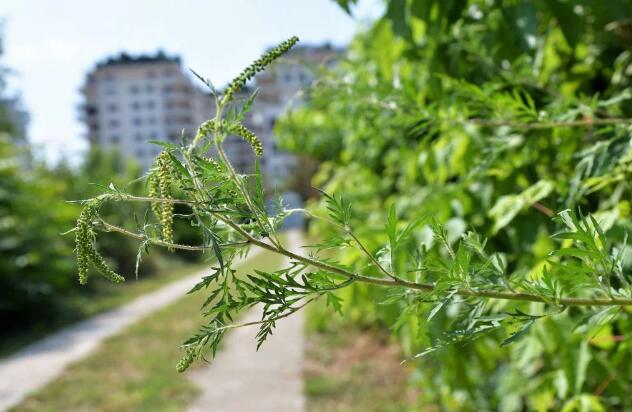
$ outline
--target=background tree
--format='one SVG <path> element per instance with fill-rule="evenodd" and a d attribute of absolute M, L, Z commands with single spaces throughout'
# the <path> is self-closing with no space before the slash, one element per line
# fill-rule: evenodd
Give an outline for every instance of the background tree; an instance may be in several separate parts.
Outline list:
<path fill-rule="evenodd" d="M 72 203 L 92 196 L 101 191 L 100 186 L 121 185 L 132 192 L 144 190 L 143 184 L 135 181 L 142 173 L 135 163 L 122 160 L 120 154 L 96 149 L 88 151 L 84 160 L 76 167 L 64 162 L 51 166 L 33 156 L 28 143 L 16 141 L 11 120 L 0 99 L 0 321 L 3 325 L 2 336 L 13 336 L 26 333 L 39 328 L 49 330 L 51 325 L 61 320 L 78 318 L 79 314 L 70 297 L 78 293 L 91 294 L 98 293 L 98 286 L 80 289 L 76 280 L 76 267 L 71 256 L 74 248 L 72 236 L 59 236 L 72 228 L 80 209 L 78 204 Z M 102 251 L 112 265 L 118 269 L 133 270 L 137 260 L 136 243 L 130 239 L 103 238 Z M 134 227 L 133 213 L 135 209 L 129 206 L 125 215 L 109 212 L 114 222 L 126 227 Z M 149 257 L 141 268 L 141 274 L 153 273 L 155 259 Z M 8 71 L 0 64 L 0 98 L 6 96 L 4 76 Z M 186 237 L 187 227 L 180 231 Z"/>

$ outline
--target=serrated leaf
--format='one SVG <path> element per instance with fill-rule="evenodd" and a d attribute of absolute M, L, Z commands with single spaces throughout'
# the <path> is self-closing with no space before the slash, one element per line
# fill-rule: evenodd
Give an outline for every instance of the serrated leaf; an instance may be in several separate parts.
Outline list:
<path fill-rule="evenodd" d="M 341 298 L 332 292 L 329 292 L 325 295 L 327 295 L 327 305 L 333 307 L 334 311 L 337 313 L 342 314 L 342 298 Z"/>
<path fill-rule="evenodd" d="M 514 343 L 523 338 L 528 332 L 530 328 L 534 322 L 534 320 L 528 320 L 522 324 L 520 328 L 514 332 L 507 338 L 501 343 L 501 346 L 506 346 L 512 343 Z"/>
<path fill-rule="evenodd" d="M 443 308 L 445 304 L 449 302 L 455 294 L 456 294 L 457 290 L 453 290 L 443 299 L 436 305 L 433 308 L 430 312 L 427 318 L 427 321 L 429 321 Z"/>

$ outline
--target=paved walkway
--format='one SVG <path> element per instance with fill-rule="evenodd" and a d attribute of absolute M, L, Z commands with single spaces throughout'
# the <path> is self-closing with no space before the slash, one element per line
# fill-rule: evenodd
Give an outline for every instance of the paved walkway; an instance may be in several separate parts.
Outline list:
<path fill-rule="evenodd" d="M 180 298 L 198 282 L 204 273 L 200 272 L 172 283 L 158 290 L 142 296 L 126 305 L 70 326 L 40 341 L 28 346 L 6 359 L 0 361 L 0 411 L 4 411 L 19 403 L 31 392 L 44 386 L 62 373 L 68 365 L 81 359 L 94 350 L 102 340 L 119 332 L 127 326 Z M 261 250 L 253 250 L 249 256 L 253 256 Z"/>
<path fill-rule="evenodd" d="M 189 412 L 211 411 L 216 412 L 269 412 L 299 412 L 304 409 L 303 380 L 302 376 L 304 352 L 303 311 L 299 312 L 277 322 L 277 326 L 273 333 L 257 353 L 255 336 L 258 330 L 256 326 L 235 329 L 227 337 L 215 360 L 206 368 L 191 372 L 189 376 L 204 392 L 191 406 Z M 287 242 L 296 254 L 300 252 L 296 248 L 301 238 L 299 232 L 289 232 Z M 260 309 L 248 313 L 242 321 L 260 320 Z"/>

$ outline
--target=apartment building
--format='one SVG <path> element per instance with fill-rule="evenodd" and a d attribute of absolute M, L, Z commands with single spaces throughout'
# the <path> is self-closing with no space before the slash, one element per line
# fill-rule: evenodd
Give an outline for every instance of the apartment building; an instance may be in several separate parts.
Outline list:
<path fill-rule="evenodd" d="M 90 144 L 112 149 L 118 149 L 122 154 L 135 158 L 145 170 L 151 167 L 154 158 L 161 150 L 160 146 L 148 142 L 153 140 L 178 143 L 183 136 L 192 137 L 200 124 L 211 117 L 215 113 L 214 100 L 210 93 L 200 88 L 182 66 L 180 58 L 159 52 L 153 55 L 132 56 L 125 53 L 103 60 L 88 74 L 82 90 L 84 102 L 81 108 L 81 118 L 87 129 L 87 137 Z M 254 157 L 248 143 L 231 136 L 226 142 L 226 152 L 238 171 L 245 173 L 251 171 Z"/>
<path fill-rule="evenodd" d="M 183 134 L 191 137 L 196 131 L 198 126 L 215 113 L 214 101 L 208 92 L 200 88 L 182 66 L 180 58 L 159 52 L 153 55 L 130 56 L 124 53 L 99 62 L 87 76 L 85 84 L 82 88 L 84 102 L 81 108 L 81 118 L 87 127 L 87 137 L 91 144 L 109 148 L 118 148 L 122 154 L 136 158 L 145 170 L 149 168 L 156 154 L 160 153 L 161 147 L 148 143 L 152 140 L 178 142 Z M 256 133 L 263 142 L 265 154 L 261 163 L 267 186 L 273 188 L 281 188 L 297 163 L 293 156 L 278 149 L 273 134 L 275 120 L 289 107 L 300 104 L 303 90 L 311 85 L 320 67 L 333 64 L 342 50 L 327 46 L 298 46 L 267 71 L 260 73 L 255 77 L 254 84 L 259 90 L 259 94 L 251 112 L 247 114 L 245 125 Z M 240 173 L 251 173 L 255 157 L 249 145 L 241 139 L 231 136 L 225 142 L 225 149 L 231 161 Z M 246 100 L 253 90 L 246 89 L 236 96 L 237 101 Z"/>

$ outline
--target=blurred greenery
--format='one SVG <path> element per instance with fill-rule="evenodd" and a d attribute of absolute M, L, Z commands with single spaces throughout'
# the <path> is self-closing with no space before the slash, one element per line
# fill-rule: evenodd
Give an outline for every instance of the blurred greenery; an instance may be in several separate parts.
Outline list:
<path fill-rule="evenodd" d="M 3 326 L 0 332 L 0 353 L 15 349 L 18 345 L 59 326 L 94 313 L 96 307 L 112 307 L 108 303 L 135 296 L 136 287 L 123 291 L 112 299 L 112 286 L 104 282 L 94 282 L 87 287 L 79 288 L 74 257 L 74 233 L 63 234 L 73 228 L 81 205 L 70 202 L 88 198 L 99 192 L 99 186 L 113 185 L 125 188 L 133 193 L 140 191 L 144 185 L 138 165 L 131 161 L 124 161 L 120 153 L 91 149 L 79 165 L 72 165 L 65 160 L 52 167 L 33 155 L 27 143 L 12 138 L 13 126 L 4 107 L 0 103 L 0 322 Z M 105 234 L 99 246 L 103 254 L 115 268 L 133 279 L 137 256 L 138 243 L 132 239 Z M 129 228 L 135 227 L 132 217 L 135 213 L 143 217 L 143 209 L 125 204 L 125 214 L 114 213 L 106 208 L 103 212 L 114 223 Z M 164 256 L 153 254 L 143 258 L 139 273 L 140 280 L 157 271 L 157 263 L 161 261 L 160 269 L 166 270 L 175 266 L 166 262 Z M 179 231 L 182 241 L 195 241 L 195 232 L 182 225 Z M 4 96 L 2 75 L 6 71 L 0 66 L 0 97 Z M 179 254 L 190 261 L 193 255 Z M 173 277 L 165 276 L 165 281 Z"/>
<path fill-rule="evenodd" d="M 592 213 L 619 247 L 629 249 L 624 240 L 632 225 L 630 218 L 631 125 L 611 120 L 630 117 L 632 108 L 629 104 L 632 67 L 632 0 L 525 1 L 441 0 L 388 0 L 385 15 L 356 37 L 344 58 L 307 93 L 307 104 L 290 112 L 275 126 L 283 147 L 321 162 L 312 183 L 330 193 L 342 193 L 354 207 L 350 226 L 373 253 L 386 243 L 382 229 L 389 206 L 395 205 L 402 224 L 431 215 L 446 225 L 451 243 L 472 229 L 488 237 L 489 249 L 499 252 L 506 272 L 526 277 L 538 274 L 556 245 L 550 236 L 560 229 L 549 216 L 568 208 Z M 582 325 L 582 310 L 567 310 L 535 324 L 515 345 L 500 347 L 504 335 L 493 332 L 467 345 L 453 345 L 415 362 L 417 370 L 410 384 L 420 388 L 420 405 L 434 405 L 443 410 L 539 410 L 631 410 L 632 350 L 630 310 L 622 309 L 616 313 L 603 311 L 600 326 Z M 356 324 L 392 326 L 408 358 L 444 338 L 444 331 L 456 326 L 457 314 L 477 309 L 455 301 L 428 323 L 433 304 L 412 305 L 403 298 L 389 300 L 384 289 L 358 285 L 338 293 L 345 301 L 345 312 Z M 338 249 L 337 258 L 342 264 L 363 268 L 369 263 L 356 249 Z M 520 307 L 529 313 L 541 313 L 543 305 L 490 302 L 488 306 L 501 313 Z M 420 226 L 414 233 L 414 242 L 430 248 L 434 241 L 429 226 Z M 328 224 L 313 222 L 311 229 L 325 239 L 336 235 Z M 326 215 L 325 202 L 316 201 L 310 206 L 317 214 Z M 352 12 L 354 0 L 339 1 L 342 7 Z M 630 259 L 623 270 L 630 272 Z M 326 322 L 332 315 L 323 313 Z"/>

